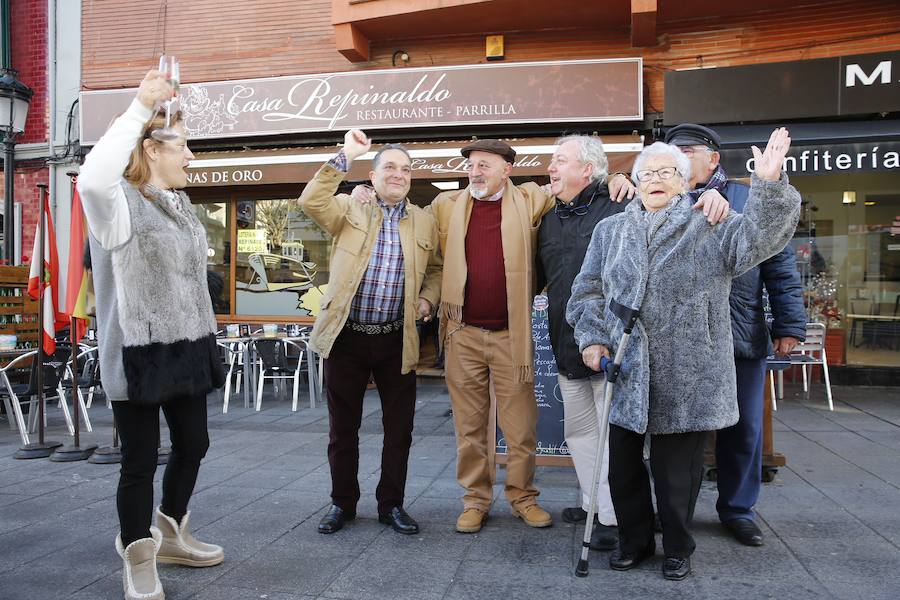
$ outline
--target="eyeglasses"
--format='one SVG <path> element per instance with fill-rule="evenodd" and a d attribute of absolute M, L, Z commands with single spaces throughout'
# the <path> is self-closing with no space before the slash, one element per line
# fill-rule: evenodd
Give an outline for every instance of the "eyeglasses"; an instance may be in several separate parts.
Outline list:
<path fill-rule="evenodd" d="M 677 167 L 664 167 L 656 170 L 643 170 L 636 173 L 637 178 L 639 182 L 647 182 L 651 180 L 654 174 L 658 175 L 660 180 L 667 180 L 672 178 L 677 172 Z"/>

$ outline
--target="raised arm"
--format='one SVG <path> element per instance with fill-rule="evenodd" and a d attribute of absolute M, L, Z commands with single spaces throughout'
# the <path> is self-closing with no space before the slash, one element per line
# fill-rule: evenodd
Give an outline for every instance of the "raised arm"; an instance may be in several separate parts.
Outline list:
<path fill-rule="evenodd" d="M 713 234 L 717 236 L 720 250 L 728 270 L 735 276 L 743 273 L 784 249 L 794 233 L 799 219 L 801 198 L 796 189 L 789 185 L 787 177 L 781 170 L 784 158 L 790 146 L 790 138 L 786 129 L 780 128 L 773 132 L 764 152 L 753 146 L 756 167 L 752 177 L 749 197 L 742 214 L 733 214 L 721 225 L 713 229 Z"/>
<path fill-rule="evenodd" d="M 147 122 L 152 118 L 154 105 L 172 97 L 172 89 L 158 71 L 150 70 L 142 81 L 136 96 L 125 113 L 117 118 L 87 156 L 79 174 L 77 187 L 91 231 L 105 249 L 111 249 L 127 241 L 131 234 L 131 223 L 124 192 L 121 186 L 121 180 L 135 146 L 140 143 Z"/>
<path fill-rule="evenodd" d="M 354 129 L 346 132 L 344 147 L 338 154 L 321 167 L 314 177 L 305 187 L 298 201 L 301 208 L 305 213 L 332 236 L 337 235 L 342 226 L 342 221 L 349 209 L 351 201 L 349 195 L 334 195 L 354 160 L 369 150 L 372 143 L 361 130 Z"/>

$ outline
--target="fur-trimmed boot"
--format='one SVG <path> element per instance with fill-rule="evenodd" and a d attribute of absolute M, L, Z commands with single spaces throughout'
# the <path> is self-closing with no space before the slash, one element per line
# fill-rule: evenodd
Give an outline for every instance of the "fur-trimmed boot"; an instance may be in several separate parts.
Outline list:
<path fill-rule="evenodd" d="M 186 513 L 179 524 L 172 518 L 165 514 L 157 506 L 156 513 L 157 524 L 162 534 L 162 543 L 158 558 L 158 562 L 198 567 L 205 567 L 217 565 L 224 561 L 224 553 L 222 547 L 217 545 L 204 543 L 197 540 L 190 534 L 189 523 L 190 512 Z"/>
<path fill-rule="evenodd" d="M 125 600 L 164 600 L 165 596 L 158 575 L 156 564 L 157 557 L 162 541 L 162 533 L 155 527 L 150 527 L 151 537 L 137 540 L 124 547 L 120 535 L 115 540 L 116 549 L 123 561 L 123 584 Z"/>

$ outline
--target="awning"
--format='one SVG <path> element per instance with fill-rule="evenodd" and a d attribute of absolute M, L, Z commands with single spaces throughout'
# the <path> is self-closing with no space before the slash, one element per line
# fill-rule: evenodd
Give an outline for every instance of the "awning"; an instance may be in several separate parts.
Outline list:
<path fill-rule="evenodd" d="M 312 147 L 199 153 L 189 166 L 189 188 L 217 186 L 305 183 L 310 180 L 321 166 L 338 152 L 339 146 Z M 404 144 L 412 157 L 413 179 L 434 179 L 466 177 L 466 159 L 459 153 L 471 140 L 436 142 L 413 142 Z M 556 149 L 555 138 L 514 138 L 505 140 L 517 151 L 517 159 L 513 166 L 512 177 L 546 175 L 551 155 Z M 643 137 L 635 135 L 612 135 L 601 137 L 610 163 L 609 172 L 629 171 L 636 155 L 643 147 Z M 366 180 L 371 169 L 372 151 L 355 160 L 347 179 L 354 180 Z"/>

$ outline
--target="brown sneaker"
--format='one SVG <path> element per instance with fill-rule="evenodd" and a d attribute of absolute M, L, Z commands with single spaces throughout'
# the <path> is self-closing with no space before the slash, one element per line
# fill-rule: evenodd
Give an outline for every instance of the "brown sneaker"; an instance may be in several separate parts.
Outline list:
<path fill-rule="evenodd" d="M 519 507 L 512 506 L 512 515 L 520 518 L 528 525 L 536 528 L 540 528 L 552 526 L 552 519 L 551 515 L 537 504 L 534 503 Z"/>
<path fill-rule="evenodd" d="M 483 524 L 487 519 L 487 513 L 475 508 L 470 507 L 465 509 L 458 518 L 456 524 L 456 531 L 462 533 L 475 533 L 481 530 Z"/>

